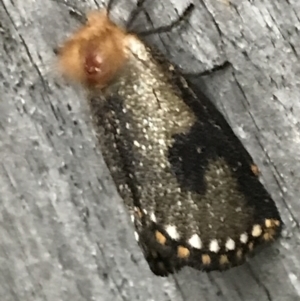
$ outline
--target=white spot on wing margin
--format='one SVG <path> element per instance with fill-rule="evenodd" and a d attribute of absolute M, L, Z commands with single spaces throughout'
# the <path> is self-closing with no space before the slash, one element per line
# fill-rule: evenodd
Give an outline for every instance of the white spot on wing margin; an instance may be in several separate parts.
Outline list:
<path fill-rule="evenodd" d="M 171 225 L 167 225 L 169 226 L 166 226 L 166 231 L 171 238 L 175 240 L 178 240 L 180 236 L 178 232 L 177 231 L 176 226 Z"/>

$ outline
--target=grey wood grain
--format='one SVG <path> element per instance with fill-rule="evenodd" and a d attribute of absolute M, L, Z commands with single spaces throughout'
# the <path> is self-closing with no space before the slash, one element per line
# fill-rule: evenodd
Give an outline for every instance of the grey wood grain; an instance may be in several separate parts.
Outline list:
<path fill-rule="evenodd" d="M 265 249 L 243 266 L 221 273 L 206 274 L 187 268 L 168 278 L 158 278 L 151 273 L 135 241 L 129 217 L 115 188 L 98 148 L 84 94 L 77 88 L 66 85 L 55 73 L 53 48 L 60 44 L 79 24 L 69 13 L 68 8 L 58 0 L 29 1 L 19 0 L 0 0 L 0 188 L 0 301 L 76 300 L 132 300 L 156 301 L 177 300 L 255 300 L 265 301 L 300 300 L 300 232 L 298 227 L 300 210 L 299 194 L 300 172 L 300 92 L 299 88 L 300 60 L 300 2 L 296 0 L 285 1 L 281 0 L 250 1 L 244 0 L 194 0 L 196 8 L 186 26 L 173 29 L 172 33 L 149 36 L 149 42 L 158 47 L 186 73 L 201 73 L 199 84 L 223 113 L 257 163 L 262 173 L 261 179 L 276 201 L 286 226 L 281 240 L 269 248 Z M 147 19 L 143 13 L 137 20 L 136 29 L 160 25 L 174 19 L 187 3 L 183 0 L 146 1 Z M 134 3 L 124 0 L 117 3 L 113 11 L 113 18 L 123 22 L 134 7 Z M 98 6 L 93 0 L 70 2 L 83 12 Z M 208 74 L 211 69 L 219 70 Z"/>

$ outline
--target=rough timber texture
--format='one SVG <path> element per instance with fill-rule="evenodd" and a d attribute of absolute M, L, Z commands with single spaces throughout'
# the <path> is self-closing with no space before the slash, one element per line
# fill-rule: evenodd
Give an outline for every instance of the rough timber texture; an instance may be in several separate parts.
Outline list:
<path fill-rule="evenodd" d="M 0 0 L 0 192 L 0 301 L 72 300 L 123 301 L 243 300 L 276 301 L 300 299 L 300 233 L 298 225 L 300 218 L 299 186 L 300 176 L 300 92 L 299 88 L 300 60 L 300 2 L 296 0 L 232 0 L 194 0 L 196 10 L 185 28 L 150 38 L 151 44 L 156 45 L 187 73 L 205 73 L 198 81 L 224 114 L 261 169 L 262 180 L 276 201 L 286 225 L 283 238 L 272 247 L 264 250 L 245 265 L 227 272 L 206 274 L 186 268 L 176 276 L 162 279 L 152 275 L 134 239 L 133 230 L 121 199 L 117 194 L 101 156 L 91 125 L 87 104 L 80 90 L 67 86 L 56 77 L 52 68 L 55 57 L 52 50 L 79 24 L 59 0 L 28 1 L 20 0 Z M 176 10 L 181 11 L 188 1 L 182 0 L 149 1 L 147 5 L 148 18 L 139 17 L 137 29 L 159 25 L 176 17 Z M 120 0 L 114 10 L 114 17 L 125 20 L 134 3 Z M 81 1 L 69 1 L 83 12 L 98 6 L 93 0 Z"/>

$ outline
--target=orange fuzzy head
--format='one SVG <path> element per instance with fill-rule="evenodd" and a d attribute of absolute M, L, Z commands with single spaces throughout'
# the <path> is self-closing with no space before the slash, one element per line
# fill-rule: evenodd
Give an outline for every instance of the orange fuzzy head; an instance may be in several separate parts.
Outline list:
<path fill-rule="evenodd" d="M 110 83 L 121 69 L 126 62 L 125 43 L 126 34 L 122 29 L 118 27 L 109 19 L 106 10 L 91 12 L 87 17 L 87 24 L 78 30 L 58 51 L 59 67 L 59 71 L 67 78 L 73 81 L 78 82 L 89 88 L 93 88 L 102 89 Z"/>

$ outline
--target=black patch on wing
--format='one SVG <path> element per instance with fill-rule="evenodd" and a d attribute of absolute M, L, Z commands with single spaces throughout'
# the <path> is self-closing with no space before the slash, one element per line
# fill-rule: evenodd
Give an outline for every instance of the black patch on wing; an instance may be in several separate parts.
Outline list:
<path fill-rule="evenodd" d="M 170 150 L 169 159 L 180 184 L 190 190 L 200 193 L 205 192 L 205 185 L 203 182 L 199 186 L 199 179 L 203 179 L 204 172 L 207 166 L 209 159 L 224 158 L 235 173 L 240 185 L 240 189 L 247 198 L 249 205 L 255 207 L 255 212 L 260 219 L 271 218 L 275 218 L 281 221 L 277 207 L 269 194 L 251 169 L 251 166 L 255 165 L 253 159 L 237 137 L 223 116 L 216 107 L 201 90 L 201 88 L 190 81 L 187 81 L 173 65 L 157 50 L 151 49 L 152 55 L 164 71 L 169 81 L 182 96 L 183 101 L 191 108 L 197 117 L 198 121 L 192 128 L 188 134 L 174 136 L 175 142 Z M 198 149 L 202 150 L 200 154 L 196 151 Z"/>

